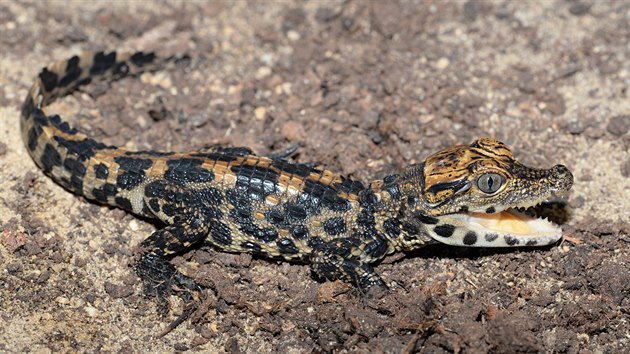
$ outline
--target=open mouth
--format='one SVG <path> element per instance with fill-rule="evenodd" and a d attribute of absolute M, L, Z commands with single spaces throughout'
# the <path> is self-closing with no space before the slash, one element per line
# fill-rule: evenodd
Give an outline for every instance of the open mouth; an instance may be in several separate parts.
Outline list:
<path fill-rule="evenodd" d="M 551 236 L 561 234 L 561 228 L 546 217 L 540 217 L 534 213 L 532 209 L 521 210 L 511 208 L 495 214 L 479 213 L 467 213 L 468 218 L 467 222 L 480 227 L 489 232 L 496 232 L 500 234 L 508 234 L 516 236 L 530 237 Z"/>
<path fill-rule="evenodd" d="M 451 214 L 450 217 L 460 220 L 467 230 L 474 232 L 478 235 L 483 235 L 475 246 L 494 247 L 525 246 L 539 246 L 553 244 L 562 237 L 562 228 L 555 222 L 562 222 L 562 218 L 554 214 L 565 208 L 554 208 L 560 204 L 555 203 L 542 203 L 532 207 L 524 208 L 509 208 L 501 212 L 491 214 L 471 212 Z"/>

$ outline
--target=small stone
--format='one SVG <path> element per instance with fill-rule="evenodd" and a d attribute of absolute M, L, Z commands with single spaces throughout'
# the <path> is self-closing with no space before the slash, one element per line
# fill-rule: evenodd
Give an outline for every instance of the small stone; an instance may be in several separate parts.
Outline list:
<path fill-rule="evenodd" d="M 439 58 L 436 63 L 436 68 L 440 69 L 441 70 L 445 69 L 450 65 L 450 61 L 448 58 L 442 57 L 443 58 Z"/>
<path fill-rule="evenodd" d="M 118 285 L 107 281 L 106 283 L 105 281 L 105 289 L 106 293 L 110 295 L 114 299 L 127 297 L 133 294 L 134 291 L 132 287 L 125 285 Z"/>
<path fill-rule="evenodd" d="M 257 107 L 254 111 L 254 115 L 257 120 L 262 120 L 265 118 L 267 110 L 266 107 L 264 107 L 260 106 L 262 107 Z"/>
<path fill-rule="evenodd" d="M 621 173 L 623 177 L 630 177 L 630 159 L 627 159 L 621 166 Z"/>
<path fill-rule="evenodd" d="M 306 133 L 304 127 L 301 123 L 293 121 L 289 121 L 284 123 L 281 129 L 281 133 L 287 140 L 292 141 L 302 141 L 306 138 Z"/>
<path fill-rule="evenodd" d="M 91 306 L 86 306 L 84 309 L 86 313 L 89 317 L 96 317 L 98 310 L 95 308 Z"/>
<path fill-rule="evenodd" d="M 166 90 L 171 89 L 173 84 L 171 79 L 169 77 L 165 77 L 158 82 L 158 84 L 161 88 Z"/>
<path fill-rule="evenodd" d="M 301 36 L 300 33 L 294 30 L 289 30 L 287 33 L 287 37 L 290 41 L 295 42 L 299 40 L 300 40 Z"/>
<path fill-rule="evenodd" d="M 269 76 L 272 72 L 271 68 L 270 68 L 266 66 L 261 66 L 257 71 L 255 75 L 257 80 L 258 78 L 259 80 Z"/>
<path fill-rule="evenodd" d="M 569 204 L 572 208 L 577 209 L 583 207 L 585 203 L 585 198 L 582 196 L 578 196 L 574 198 L 572 198 L 569 203 Z"/>
<path fill-rule="evenodd" d="M 569 11 L 572 14 L 578 16 L 586 14 L 590 9 L 592 5 L 592 4 L 581 1 L 577 1 L 570 6 Z"/>
<path fill-rule="evenodd" d="M 139 230 L 139 226 L 136 220 L 134 219 L 132 219 L 129 223 L 129 228 L 133 231 L 137 231 Z"/>
<path fill-rule="evenodd" d="M 607 131 L 611 134 L 616 136 L 620 136 L 626 134 L 630 128 L 630 115 L 620 115 L 611 118 L 608 123 L 607 127 Z"/>
<path fill-rule="evenodd" d="M 587 127 L 582 120 L 578 119 L 574 119 L 565 124 L 564 129 L 569 133 L 575 135 L 583 133 L 586 129 Z"/>

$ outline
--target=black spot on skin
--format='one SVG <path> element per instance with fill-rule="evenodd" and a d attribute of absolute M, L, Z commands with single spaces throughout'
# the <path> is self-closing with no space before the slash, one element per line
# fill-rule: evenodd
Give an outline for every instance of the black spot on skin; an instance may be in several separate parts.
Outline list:
<path fill-rule="evenodd" d="M 132 205 L 129 199 L 122 197 L 116 197 L 114 200 L 117 205 L 126 210 L 130 211 L 134 210 L 133 209 Z"/>
<path fill-rule="evenodd" d="M 485 234 L 485 236 L 484 237 L 487 242 L 492 242 L 496 240 L 499 236 L 498 234 L 494 233 L 488 233 L 490 234 Z"/>
<path fill-rule="evenodd" d="M 368 189 L 369 190 L 364 190 L 363 192 L 359 193 L 359 202 L 361 206 L 366 207 L 373 207 L 378 201 L 378 200 L 376 196 L 372 190 Z"/>
<path fill-rule="evenodd" d="M 393 184 L 386 185 L 381 188 L 389 194 L 391 198 L 395 200 L 399 200 L 402 196 L 399 186 L 397 183 L 391 183 Z"/>
<path fill-rule="evenodd" d="M 469 209 L 468 206 L 461 206 L 459 211 L 462 212 L 468 212 Z"/>
<path fill-rule="evenodd" d="M 70 127 L 69 123 L 61 120 L 61 119 L 59 115 L 53 115 L 48 117 L 49 121 L 62 132 L 71 135 L 73 135 L 77 133 L 76 129 Z"/>
<path fill-rule="evenodd" d="M 163 182 L 159 181 L 153 181 L 146 186 L 145 191 L 145 196 L 150 198 L 163 197 L 165 194 L 165 185 Z"/>
<path fill-rule="evenodd" d="M 68 140 L 63 138 L 59 136 L 54 136 L 54 140 L 57 141 L 60 146 L 66 148 L 69 154 L 75 155 L 80 161 L 84 161 L 94 156 L 97 150 L 108 148 L 111 148 L 105 144 L 99 143 L 92 139 L 88 138 L 81 140 Z"/>
<path fill-rule="evenodd" d="M 333 217 L 322 222 L 322 226 L 325 232 L 332 236 L 339 235 L 345 233 L 346 229 L 346 223 L 342 217 Z"/>
<path fill-rule="evenodd" d="M 385 177 L 383 180 L 384 183 L 387 184 L 394 182 L 399 176 L 398 174 L 393 174 L 395 175 L 390 175 Z"/>
<path fill-rule="evenodd" d="M 350 205 L 349 201 L 339 196 L 336 192 L 330 191 L 326 191 L 323 195 L 321 199 L 321 204 L 322 206 L 331 210 L 340 212 L 344 212 L 350 209 Z"/>
<path fill-rule="evenodd" d="M 246 242 L 242 242 L 240 245 L 240 247 L 246 250 L 255 254 L 257 254 L 261 252 L 261 246 L 257 244 L 247 241 Z"/>
<path fill-rule="evenodd" d="M 113 196 L 117 194 L 117 189 L 116 185 L 108 183 L 107 183 L 102 186 L 94 189 L 92 193 L 96 200 L 100 201 L 101 202 L 105 202 L 107 201 L 109 196 Z"/>
<path fill-rule="evenodd" d="M 299 240 L 307 237 L 309 233 L 307 227 L 303 225 L 298 225 L 294 226 L 291 232 L 291 233 L 294 238 Z"/>
<path fill-rule="evenodd" d="M 486 213 L 490 214 L 495 212 L 496 211 L 494 207 L 490 207 L 486 209 Z"/>
<path fill-rule="evenodd" d="M 139 185 L 145 180 L 145 176 L 144 171 L 136 172 L 138 171 L 128 171 L 118 175 L 116 182 L 118 186 L 122 189 L 127 190 L 131 190 L 135 188 Z"/>
<path fill-rule="evenodd" d="M 64 77 L 59 81 L 59 86 L 65 87 L 72 83 L 76 80 L 81 76 L 82 70 L 79 65 L 80 59 L 79 57 L 75 55 L 68 60 L 66 69 Z"/>
<path fill-rule="evenodd" d="M 279 177 L 278 173 L 268 168 L 258 166 L 246 165 L 235 165 L 230 168 L 237 176 L 236 187 L 247 192 L 252 199 L 257 200 L 263 200 L 268 195 L 275 192 L 275 186 Z"/>
<path fill-rule="evenodd" d="M 364 252 L 368 255 L 375 258 L 380 258 L 385 255 L 388 249 L 388 243 L 386 239 L 381 235 L 376 237 L 373 241 L 369 242 L 364 249 Z"/>
<path fill-rule="evenodd" d="M 344 212 L 350 209 L 350 203 L 339 196 L 337 191 L 333 187 L 306 179 L 304 182 L 304 190 L 300 197 L 300 199 L 312 204 L 313 208 L 321 206 L 334 211 Z"/>
<path fill-rule="evenodd" d="M 438 223 L 439 221 L 440 220 L 436 218 L 429 215 L 425 214 L 421 212 L 416 212 L 415 214 L 415 218 L 419 221 L 424 224 L 433 225 Z"/>
<path fill-rule="evenodd" d="M 153 162 L 149 159 L 133 158 L 125 156 L 118 156 L 113 159 L 120 166 L 119 173 L 120 173 L 117 177 L 117 184 L 121 189 L 130 190 L 136 187 L 145 180 L 145 173 L 144 171 L 152 166 Z"/>
<path fill-rule="evenodd" d="M 156 55 L 155 54 L 151 52 L 147 53 L 141 52 L 136 52 L 138 53 L 134 53 L 130 58 L 130 61 L 135 65 L 139 67 L 141 67 L 147 64 L 153 63 L 156 59 Z"/>
<path fill-rule="evenodd" d="M 301 206 L 297 204 L 290 202 L 288 202 L 284 204 L 284 209 L 289 219 L 299 221 L 305 220 L 307 217 L 307 213 L 304 207 Z"/>
<path fill-rule="evenodd" d="M 227 202 L 231 204 L 235 208 L 230 212 L 230 216 L 235 219 L 236 223 L 240 225 L 242 224 L 251 222 L 253 210 L 251 203 L 251 200 L 237 189 L 228 189 L 225 193 Z"/>
<path fill-rule="evenodd" d="M 532 240 L 528 240 L 526 244 L 526 246 L 533 246 L 537 245 L 538 241 L 537 243 L 537 240 L 533 239 Z"/>
<path fill-rule="evenodd" d="M 90 69 L 90 75 L 100 75 L 104 73 L 108 70 L 112 68 L 116 63 L 116 52 L 112 52 L 105 54 L 102 52 L 96 52 L 93 58 L 93 63 Z"/>
<path fill-rule="evenodd" d="M 476 243 L 477 243 L 478 238 L 476 233 L 472 231 L 468 231 L 470 232 L 467 232 L 463 240 L 463 243 L 466 245 L 470 246 L 475 244 Z"/>
<path fill-rule="evenodd" d="M 519 244 L 519 240 L 517 238 L 510 236 L 506 236 L 508 235 L 504 236 L 504 241 L 505 239 L 506 244 L 510 246 L 517 245 Z"/>
<path fill-rule="evenodd" d="M 85 165 L 75 159 L 71 158 L 66 158 L 63 163 L 64 168 L 70 172 L 71 174 L 79 176 L 79 177 L 83 177 L 85 175 L 86 171 Z"/>
<path fill-rule="evenodd" d="M 231 231 L 227 225 L 217 220 L 211 221 L 210 234 L 213 240 L 219 245 L 227 246 L 232 243 Z"/>
<path fill-rule="evenodd" d="M 36 125 L 35 125 L 29 129 L 28 135 L 27 146 L 30 151 L 34 151 L 36 149 L 39 136 L 41 135 L 42 130 L 40 126 Z"/>
<path fill-rule="evenodd" d="M 61 157 L 60 155 L 51 144 L 46 144 L 44 149 L 40 160 L 42 165 L 42 169 L 46 172 L 50 172 L 53 166 L 61 166 Z"/>
<path fill-rule="evenodd" d="M 224 216 L 223 212 L 217 207 L 208 207 L 203 210 L 205 216 L 213 220 L 221 220 L 225 217 Z"/>
<path fill-rule="evenodd" d="M 162 212 L 166 215 L 170 217 L 172 217 L 176 215 L 178 211 L 178 210 L 175 206 L 169 203 L 162 205 Z"/>
<path fill-rule="evenodd" d="M 33 99 L 30 94 L 26 97 L 26 98 L 22 106 L 21 112 L 21 116 L 23 117 L 30 118 L 35 109 L 35 105 Z"/>
<path fill-rule="evenodd" d="M 305 177 L 309 176 L 314 169 L 304 164 L 295 164 L 287 162 L 283 160 L 273 160 L 271 166 L 272 166 L 280 170 L 290 174 L 294 174 L 301 177 Z"/>
<path fill-rule="evenodd" d="M 283 214 L 279 210 L 275 209 L 270 209 L 266 214 L 266 219 L 273 225 L 277 225 L 275 226 L 281 225 L 285 222 L 285 218 Z"/>
<path fill-rule="evenodd" d="M 278 236 L 278 231 L 274 228 L 260 228 L 255 225 L 250 221 L 242 220 L 240 223 L 240 229 L 246 234 L 266 243 L 271 242 L 276 240 Z"/>
<path fill-rule="evenodd" d="M 438 235 L 442 237 L 451 237 L 453 234 L 455 230 L 455 226 L 448 224 L 442 224 L 444 225 L 439 225 L 434 228 L 434 232 Z"/>
<path fill-rule="evenodd" d="M 54 126 L 64 133 L 71 135 L 73 135 L 77 133 L 77 129 L 71 128 L 68 122 L 63 121 L 59 115 L 52 115 L 47 117 L 48 121 L 50 121 L 52 124 Z"/>
<path fill-rule="evenodd" d="M 383 223 L 383 229 L 385 233 L 389 236 L 393 238 L 399 236 L 401 232 L 400 225 L 400 221 L 394 218 L 386 219 Z"/>
<path fill-rule="evenodd" d="M 164 175 L 165 179 L 176 184 L 183 185 L 189 183 L 198 183 L 211 182 L 214 178 L 214 173 L 199 166 L 204 162 L 198 159 L 184 158 L 179 159 L 169 160 L 167 162 L 168 168 Z"/>
<path fill-rule="evenodd" d="M 217 188 L 212 187 L 208 187 L 200 190 L 191 195 L 196 197 L 205 205 L 218 206 L 223 203 L 223 199 L 222 194 Z"/>
<path fill-rule="evenodd" d="M 39 77 L 43 85 L 46 92 L 52 92 L 56 87 L 58 83 L 58 75 L 55 73 L 50 71 L 46 68 L 45 67 L 39 75 Z"/>
<path fill-rule="evenodd" d="M 287 238 L 283 238 L 276 241 L 276 243 L 278 247 L 279 252 L 282 254 L 289 254 L 287 255 L 295 254 L 299 253 L 299 249 L 297 248 L 292 240 Z"/>
<path fill-rule="evenodd" d="M 372 239 L 377 236 L 376 225 L 376 221 L 374 215 L 374 210 L 370 208 L 365 208 L 358 214 L 356 220 L 356 224 L 361 227 L 362 230 L 360 234 L 365 239 Z"/>
<path fill-rule="evenodd" d="M 335 184 L 335 187 L 337 187 L 339 191 L 345 192 L 350 194 L 351 193 L 355 194 L 365 190 L 365 186 L 359 181 L 355 181 L 348 178 L 346 178 L 339 184 Z"/>
<path fill-rule="evenodd" d="M 420 232 L 419 228 L 415 225 L 410 223 L 403 223 L 402 226 L 403 231 L 404 231 L 408 234 L 412 235 L 416 235 L 420 233 Z"/>
<path fill-rule="evenodd" d="M 80 194 L 82 193 L 83 185 L 83 178 L 76 175 L 72 175 L 70 179 L 70 186 L 69 188 L 75 192 Z"/>
<path fill-rule="evenodd" d="M 120 167 L 122 170 L 129 171 L 133 171 L 138 172 L 143 171 L 151 167 L 153 164 L 152 160 L 149 159 L 135 158 L 124 156 L 118 156 L 113 159 Z"/>
<path fill-rule="evenodd" d="M 95 177 L 99 179 L 106 179 L 108 176 L 109 170 L 105 164 L 101 163 L 94 165 L 94 169 Z"/>
<path fill-rule="evenodd" d="M 160 207 L 158 199 L 150 199 L 148 203 L 150 210 L 154 212 L 155 213 L 159 213 L 160 209 Z"/>
<path fill-rule="evenodd" d="M 33 113 L 34 119 L 35 124 L 41 126 L 49 126 L 50 122 L 48 118 L 44 113 L 43 111 L 39 109 L 35 109 Z"/>
<path fill-rule="evenodd" d="M 318 249 L 322 247 L 325 243 L 322 238 L 318 237 L 310 237 L 307 242 L 308 246 L 312 248 L 313 249 Z"/>

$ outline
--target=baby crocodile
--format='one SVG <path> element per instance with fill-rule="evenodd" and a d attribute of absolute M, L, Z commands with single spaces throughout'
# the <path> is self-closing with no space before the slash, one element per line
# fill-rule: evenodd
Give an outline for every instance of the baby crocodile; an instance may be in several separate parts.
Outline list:
<path fill-rule="evenodd" d="M 319 170 L 305 164 L 294 164 L 281 157 L 258 157 L 248 148 L 212 147 L 184 153 L 174 152 L 132 151 L 98 142 L 71 127 L 57 115 L 47 115 L 43 107 L 83 85 L 96 80 L 114 80 L 156 68 L 182 58 L 161 58 L 154 53 L 98 53 L 83 54 L 45 67 L 36 79 L 22 107 L 21 130 L 26 147 L 36 164 L 57 183 L 75 193 L 97 202 L 121 208 L 138 215 L 163 221 L 166 225 L 140 243 L 141 252 L 135 267 L 147 290 L 163 299 L 177 289 L 188 298 L 199 288 L 193 280 L 180 273 L 169 261 L 170 256 L 187 250 L 205 240 L 220 250 L 231 252 L 247 252 L 261 257 L 308 263 L 317 277 L 353 283 L 364 290 L 374 287 L 387 288 L 385 283 L 370 265 L 395 252 L 414 250 L 433 243 L 475 247 L 538 246 L 551 244 L 562 238 L 561 229 L 549 221 L 525 215 L 516 209 L 530 207 L 568 192 L 574 177 L 564 165 L 556 165 L 549 169 L 534 169 L 520 164 L 504 144 L 491 138 L 482 138 L 467 145 L 457 145 L 438 151 L 423 162 L 409 166 L 399 173 L 365 184 L 327 170 Z"/>

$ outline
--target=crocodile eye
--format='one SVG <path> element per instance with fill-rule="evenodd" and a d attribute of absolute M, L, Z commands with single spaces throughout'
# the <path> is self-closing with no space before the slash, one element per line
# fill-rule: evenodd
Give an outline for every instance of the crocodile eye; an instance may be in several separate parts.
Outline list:
<path fill-rule="evenodd" d="M 490 194 L 497 192 L 504 183 L 504 179 L 501 175 L 494 173 L 487 173 L 489 174 L 484 174 L 480 176 L 477 180 L 477 185 L 479 189 L 485 193 Z"/>

